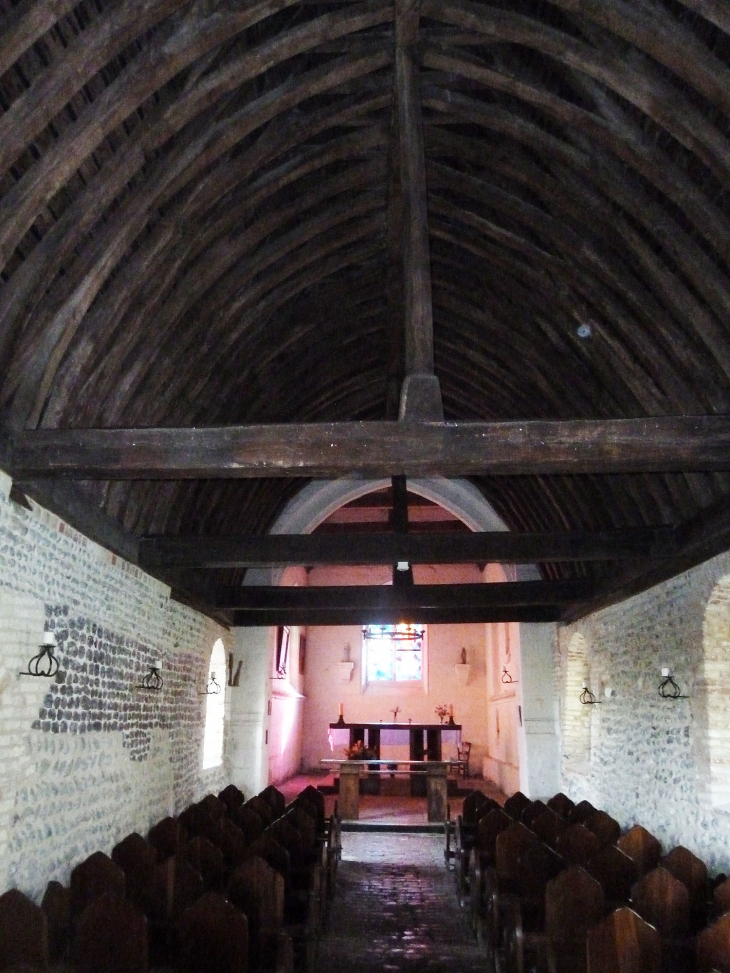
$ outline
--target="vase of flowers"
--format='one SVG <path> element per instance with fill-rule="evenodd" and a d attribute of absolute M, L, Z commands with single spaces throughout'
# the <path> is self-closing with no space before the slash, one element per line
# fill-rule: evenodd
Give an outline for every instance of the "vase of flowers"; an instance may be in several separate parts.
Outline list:
<path fill-rule="evenodd" d="M 441 724 L 445 722 L 447 716 L 449 715 L 450 709 L 449 705 L 444 703 L 440 705 L 435 708 L 435 712 L 438 717 Z"/>

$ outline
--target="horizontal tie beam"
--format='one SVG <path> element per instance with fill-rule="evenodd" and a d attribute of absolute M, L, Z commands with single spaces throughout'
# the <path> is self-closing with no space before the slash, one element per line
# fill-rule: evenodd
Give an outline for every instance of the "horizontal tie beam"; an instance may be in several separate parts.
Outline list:
<path fill-rule="evenodd" d="M 529 475 L 730 470 L 730 416 L 667 416 L 641 419 L 504 422 L 357 422 L 237 426 L 198 428 L 80 429 L 42 429 L 19 432 L 10 446 L 11 472 L 16 479 L 55 476 L 86 479 L 157 479 L 270 477 L 409 476 Z"/>

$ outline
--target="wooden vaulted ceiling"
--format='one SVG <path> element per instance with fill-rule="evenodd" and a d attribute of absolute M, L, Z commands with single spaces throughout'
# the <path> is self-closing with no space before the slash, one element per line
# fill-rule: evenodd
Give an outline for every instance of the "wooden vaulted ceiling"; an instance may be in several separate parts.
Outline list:
<path fill-rule="evenodd" d="M 394 419 L 406 366 L 403 330 L 403 203 L 397 165 L 394 4 L 380 0 L 0 0 L 0 403 L 8 431 L 94 427 L 185 426 Z M 724 0 L 420 0 L 416 35 L 433 303 L 433 358 L 447 420 L 595 419 L 730 414 L 730 10 Z M 700 471 L 474 477 L 475 483 L 513 531 L 605 531 L 684 524 L 723 508 L 730 492 L 728 472 Z M 263 534 L 303 480 L 260 478 L 85 482 L 89 503 L 131 535 Z M 604 579 L 616 570 L 607 562 L 549 561 L 541 569 L 548 580 Z"/>

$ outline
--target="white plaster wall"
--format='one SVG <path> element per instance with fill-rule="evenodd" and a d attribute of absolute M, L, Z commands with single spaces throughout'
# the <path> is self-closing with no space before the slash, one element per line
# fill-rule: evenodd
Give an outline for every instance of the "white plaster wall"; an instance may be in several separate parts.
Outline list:
<path fill-rule="evenodd" d="M 625 828 L 639 822 L 653 832 L 667 849 L 683 843 L 716 870 L 730 870 L 730 813 L 714 804 L 708 742 L 708 692 L 704 669 L 704 633 L 706 606 L 718 581 L 730 574 L 730 557 L 727 553 L 627 601 L 560 630 L 555 645 L 556 694 L 563 717 L 566 707 L 566 670 L 568 646 L 576 632 L 586 639 L 590 688 L 604 703 L 590 707 L 590 759 L 577 769 L 572 762 L 564 733 L 561 748 L 561 788 L 575 800 L 586 798 L 615 816 Z M 662 666 L 670 667 L 686 698 L 673 702 L 660 699 L 657 693 Z M 730 650 L 725 657 L 725 685 L 730 679 Z M 605 700 L 602 691 L 607 686 L 616 689 L 616 696 Z"/>
<path fill-rule="evenodd" d="M 434 707 L 442 703 L 453 704 L 455 721 L 463 725 L 462 738 L 473 742 L 471 767 L 479 771 L 487 746 L 487 728 L 485 634 L 483 625 L 431 625 L 427 627 L 428 692 L 419 685 L 394 688 L 378 685 L 362 686 L 361 653 L 361 626 L 309 627 L 307 633 L 307 660 L 305 682 L 303 765 L 307 768 L 318 767 L 321 757 L 341 756 L 330 751 L 327 735 L 329 722 L 337 721 L 339 701 L 343 702 L 346 721 L 392 722 L 394 707 L 400 707 L 397 722 L 438 722 Z M 309 584 L 386 584 L 390 579 L 390 568 L 320 568 L 310 571 Z M 480 582 L 482 576 L 474 566 L 444 566 L 437 568 L 415 566 L 415 583 Z M 460 687 L 455 667 L 460 660 L 462 648 L 466 648 L 471 669 L 467 686 Z M 351 681 L 343 682 L 338 664 L 343 661 L 347 644 L 354 665 Z"/>

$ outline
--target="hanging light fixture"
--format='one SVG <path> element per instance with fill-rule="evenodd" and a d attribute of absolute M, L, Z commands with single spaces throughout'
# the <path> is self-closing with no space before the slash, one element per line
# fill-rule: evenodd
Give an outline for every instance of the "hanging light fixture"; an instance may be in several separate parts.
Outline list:
<path fill-rule="evenodd" d="M 52 651 L 57 645 L 57 640 L 55 635 L 52 631 L 46 630 L 43 634 L 42 641 L 39 647 L 41 651 L 30 659 L 27 670 L 19 673 L 21 675 L 50 678 L 55 676 L 59 670 L 59 662 Z"/>
<path fill-rule="evenodd" d="M 217 681 L 215 672 L 211 672 L 208 681 L 205 691 L 198 695 L 216 695 L 220 694 L 222 687 Z"/>

